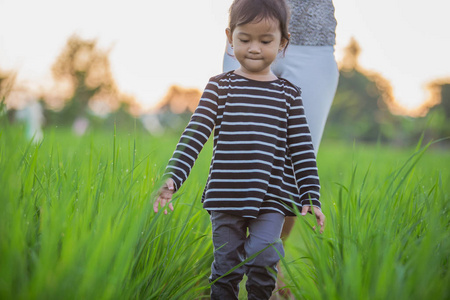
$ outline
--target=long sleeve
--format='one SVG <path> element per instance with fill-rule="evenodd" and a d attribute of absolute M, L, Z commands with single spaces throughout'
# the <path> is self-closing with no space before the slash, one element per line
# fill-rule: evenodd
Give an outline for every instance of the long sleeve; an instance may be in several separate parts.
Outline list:
<path fill-rule="evenodd" d="M 259 214 L 277 212 L 287 216 L 295 216 L 295 207 L 301 210 L 302 205 L 308 206 L 312 200 L 314 206 L 320 207 L 319 196 L 320 186 L 311 137 L 304 113 L 300 92 L 298 88 L 283 78 L 272 81 L 257 81 L 245 78 L 232 72 L 227 72 L 211 78 L 189 123 L 183 133 L 166 169 L 165 176 L 172 178 L 175 184 L 175 191 L 179 189 L 188 177 L 199 154 L 214 129 L 214 145 L 208 177 L 202 197 L 203 207 L 209 211 L 219 211 L 248 218 L 257 218 Z"/>
<path fill-rule="evenodd" d="M 321 204 L 319 200 L 320 196 L 320 186 L 317 167 L 316 160 L 312 143 L 311 136 L 305 115 L 302 101 L 300 95 L 295 98 L 290 107 L 288 121 L 288 146 L 294 172 L 295 180 L 299 189 L 300 205 L 312 205 L 320 208 Z"/>
<path fill-rule="evenodd" d="M 200 152 L 207 141 L 215 125 L 217 113 L 218 88 L 218 84 L 215 80 L 211 79 L 207 85 L 204 91 L 197 107 L 182 135 L 178 143 L 171 159 L 170 159 L 164 175 L 164 176 L 173 178 L 175 185 L 175 190 L 178 190 L 188 177 L 193 166 Z"/>

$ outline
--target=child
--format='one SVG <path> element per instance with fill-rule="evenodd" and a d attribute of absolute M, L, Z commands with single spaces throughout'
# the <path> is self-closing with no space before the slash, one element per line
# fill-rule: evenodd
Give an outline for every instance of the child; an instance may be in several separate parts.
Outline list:
<path fill-rule="evenodd" d="M 279 239 L 285 216 L 294 216 L 294 206 L 304 215 L 309 211 L 315 215 L 322 230 L 325 218 L 320 209 L 319 194 L 320 189 L 315 157 L 308 126 L 305 117 L 299 88 L 284 79 L 275 77 L 270 68 L 278 53 L 284 51 L 289 41 L 288 24 L 289 12 L 285 0 L 236 0 L 231 4 L 229 26 L 226 30 L 227 37 L 240 64 L 238 69 L 211 78 L 189 123 L 186 128 L 166 169 L 167 179 L 154 204 L 154 212 L 167 204 L 172 211 L 172 195 L 186 180 L 197 157 L 214 128 L 214 146 L 209 175 L 202 198 L 203 206 L 211 215 L 214 251 L 214 261 L 211 269 L 211 299 L 238 299 L 239 285 L 245 272 L 248 278 L 246 285 L 249 299 L 269 299 L 275 286 L 276 278 L 276 266 L 280 258 L 278 253 L 284 255 L 283 247 Z M 223 276 L 234 267 L 263 249 L 261 253 L 227 275 Z"/>

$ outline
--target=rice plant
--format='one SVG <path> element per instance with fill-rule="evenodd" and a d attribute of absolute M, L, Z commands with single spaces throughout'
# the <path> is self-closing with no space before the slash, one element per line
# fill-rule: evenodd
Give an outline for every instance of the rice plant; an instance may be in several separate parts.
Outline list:
<path fill-rule="evenodd" d="M 152 198 L 160 183 L 160 177 L 178 139 L 177 135 L 154 137 L 138 129 L 129 133 L 113 127 L 109 132 L 93 131 L 82 137 L 75 136 L 69 129 L 53 128 L 46 130 L 44 140 L 38 144 L 27 141 L 20 125 L 10 125 L 0 118 L 0 299 L 208 299 L 208 279 L 212 257 L 212 248 L 209 215 L 201 206 L 200 197 L 207 177 L 212 145 L 208 143 L 187 181 L 174 198 L 175 211 L 166 215 L 152 212 Z M 326 230 L 322 235 L 313 230 L 314 221 L 311 216 L 299 217 L 291 237 L 286 243 L 286 255 L 282 263 L 284 277 L 296 299 L 448 299 L 450 282 L 448 257 L 450 253 L 449 224 L 449 169 L 450 155 L 444 151 L 422 147 L 396 150 L 381 146 L 356 145 L 352 146 L 324 142 L 319 155 L 319 171 L 321 176 L 323 208 L 327 218 Z"/>
<path fill-rule="evenodd" d="M 425 157 L 429 145 L 411 152 L 409 158 L 405 153 L 401 155 L 397 165 L 387 164 L 382 161 L 392 159 L 379 155 L 380 149 L 374 151 L 372 158 L 366 157 L 364 163 L 370 166 L 361 170 L 354 160 L 352 167 L 341 165 L 346 175 L 334 179 L 334 187 L 325 187 L 324 200 L 324 210 L 327 217 L 327 228 L 322 236 L 313 230 L 314 222 L 301 217 L 294 233 L 300 240 L 289 243 L 288 258 L 283 260 L 290 283 L 291 289 L 297 299 L 448 299 L 450 295 L 450 276 L 449 270 L 450 241 L 449 237 L 450 215 L 449 187 L 445 184 L 449 178 L 449 155 L 436 156 L 434 161 L 430 161 L 430 157 Z M 326 170 L 326 165 L 322 165 L 322 170 Z"/>

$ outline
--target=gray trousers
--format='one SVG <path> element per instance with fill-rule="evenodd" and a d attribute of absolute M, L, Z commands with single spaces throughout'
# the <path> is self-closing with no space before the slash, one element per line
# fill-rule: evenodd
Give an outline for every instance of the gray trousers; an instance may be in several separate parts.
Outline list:
<path fill-rule="evenodd" d="M 274 247 L 284 256 L 284 250 L 280 238 L 281 230 L 284 223 L 284 215 L 277 213 L 268 213 L 259 215 L 256 219 L 245 218 L 215 211 L 211 211 L 211 216 L 214 252 L 214 259 L 211 269 L 210 282 L 217 280 L 211 287 L 211 299 L 219 299 L 223 300 L 238 299 L 239 289 L 239 284 L 245 272 L 248 278 L 246 284 L 249 299 L 269 299 L 275 287 L 277 270 L 276 266 L 280 258 Z M 266 247 L 264 251 L 227 275 L 221 278 L 220 277 L 245 260 Z"/>

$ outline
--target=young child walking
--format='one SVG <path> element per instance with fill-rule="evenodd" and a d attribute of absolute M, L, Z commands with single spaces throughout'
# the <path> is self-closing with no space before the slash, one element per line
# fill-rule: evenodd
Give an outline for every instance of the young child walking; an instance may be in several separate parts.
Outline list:
<path fill-rule="evenodd" d="M 173 211 L 172 196 L 186 180 L 201 150 L 214 129 L 214 149 L 209 174 L 202 198 L 203 206 L 210 214 L 214 249 L 214 261 L 211 268 L 211 299 L 238 299 L 239 284 L 245 273 L 248 277 L 246 285 L 249 299 L 269 299 L 275 286 L 276 278 L 276 265 L 285 251 L 279 239 L 285 216 L 294 216 L 297 208 L 304 216 L 308 212 L 315 214 L 322 231 L 325 218 L 320 209 L 319 192 L 320 188 L 315 156 L 308 125 L 305 118 L 300 89 L 285 79 L 276 77 L 271 70 L 271 65 L 279 53 L 285 50 L 289 42 L 288 24 L 289 20 L 289 10 L 284 0 L 235 0 L 230 7 L 229 26 L 226 30 L 227 37 L 234 50 L 234 54 L 240 65 L 238 69 L 212 77 L 204 90 L 198 106 L 184 132 L 166 169 L 166 180 L 154 204 L 154 211 L 158 212 L 160 205 L 167 214 L 166 204 Z M 249 258 L 244 265 L 227 274 L 232 269 Z"/>

